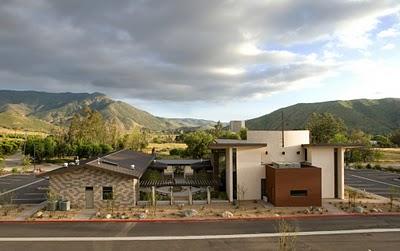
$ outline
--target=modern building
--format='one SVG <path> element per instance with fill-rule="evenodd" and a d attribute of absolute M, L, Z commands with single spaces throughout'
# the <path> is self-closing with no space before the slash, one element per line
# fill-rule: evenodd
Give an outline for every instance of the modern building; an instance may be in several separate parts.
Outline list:
<path fill-rule="evenodd" d="M 154 155 L 145 154 L 128 150 L 121 150 L 102 157 L 87 161 L 75 166 L 73 165 L 66 166 L 44 173 L 38 174 L 38 176 L 49 176 L 49 190 L 55 196 L 70 201 L 72 207 L 83 208 L 96 208 L 107 207 L 112 202 L 115 206 L 122 207 L 131 207 L 136 205 L 139 195 L 139 180 L 154 159 Z"/>
<path fill-rule="evenodd" d="M 229 126 L 230 131 L 237 133 L 243 128 L 245 128 L 245 121 L 230 121 Z"/>
<path fill-rule="evenodd" d="M 108 207 L 111 200 L 115 206 L 124 207 L 135 207 L 140 199 L 141 191 L 145 193 L 151 191 L 152 197 L 158 191 L 163 198 L 170 196 L 170 203 L 173 204 L 173 192 L 177 191 L 181 196 L 187 192 L 189 204 L 193 203 L 192 198 L 192 192 L 207 193 L 207 202 L 210 203 L 211 194 L 216 195 L 218 200 L 226 197 L 229 202 L 237 200 L 267 200 L 277 206 L 320 206 L 323 198 L 335 198 L 344 199 L 344 154 L 346 149 L 357 146 L 333 144 L 309 144 L 310 134 L 308 130 L 277 131 L 247 131 L 247 140 L 217 139 L 210 147 L 212 151 L 212 159 L 184 160 L 158 160 L 152 155 L 126 150 L 119 151 L 74 165 L 65 166 L 38 176 L 49 176 L 50 191 L 58 197 L 71 201 L 71 207 L 88 208 Z"/>
<path fill-rule="evenodd" d="M 291 206 L 300 205 L 305 206 L 312 205 L 319 206 L 322 198 L 335 198 L 344 199 L 344 153 L 346 149 L 356 146 L 324 144 L 309 144 L 310 134 L 308 130 L 277 131 L 249 131 L 247 133 L 247 140 L 240 140 L 218 139 L 210 146 L 214 155 L 214 168 L 218 169 L 218 173 L 224 172 L 226 178 L 225 187 L 229 201 L 238 200 L 253 200 L 266 199 L 279 206 Z"/>

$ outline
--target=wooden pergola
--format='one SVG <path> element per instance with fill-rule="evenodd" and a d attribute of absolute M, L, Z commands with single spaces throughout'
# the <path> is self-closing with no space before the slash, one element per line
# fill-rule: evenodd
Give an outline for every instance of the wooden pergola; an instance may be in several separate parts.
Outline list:
<path fill-rule="evenodd" d="M 212 177 L 211 176 L 207 177 L 199 176 L 188 176 L 190 177 L 182 178 L 165 178 L 154 180 L 140 180 L 140 186 L 143 187 L 150 187 L 177 186 L 186 186 L 201 187 L 214 186 L 218 184 L 218 181 Z"/>

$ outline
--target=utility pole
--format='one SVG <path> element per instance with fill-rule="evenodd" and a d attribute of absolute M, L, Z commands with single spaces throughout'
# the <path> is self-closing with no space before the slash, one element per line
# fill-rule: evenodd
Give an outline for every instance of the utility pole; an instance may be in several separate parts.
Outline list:
<path fill-rule="evenodd" d="M 34 174 L 36 170 L 35 162 L 36 160 L 35 147 L 35 141 L 33 141 L 33 166 L 34 166 L 33 170 Z"/>
<path fill-rule="evenodd" d="M 284 123 L 284 114 L 282 109 L 281 114 L 281 121 L 282 125 L 281 123 L 282 137 L 282 148 L 286 147 L 285 146 L 284 141 L 284 130 L 285 130 L 284 126 L 285 128 Z"/>

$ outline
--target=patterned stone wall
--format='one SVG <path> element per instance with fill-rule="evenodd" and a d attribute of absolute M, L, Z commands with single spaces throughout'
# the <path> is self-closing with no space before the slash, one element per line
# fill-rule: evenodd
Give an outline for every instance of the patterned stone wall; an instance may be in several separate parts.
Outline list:
<path fill-rule="evenodd" d="M 136 203 L 136 193 L 135 191 L 137 180 L 131 177 L 115 173 L 98 170 L 87 167 L 72 168 L 62 173 L 56 173 L 50 176 L 49 180 L 50 186 L 50 191 L 64 199 L 71 200 L 71 207 L 76 208 L 85 208 L 86 204 L 85 197 L 85 187 L 93 187 L 94 201 L 94 208 L 105 208 L 110 205 L 110 202 L 102 199 L 102 190 L 103 186 L 113 186 L 114 204 L 115 207 L 134 207 Z"/>

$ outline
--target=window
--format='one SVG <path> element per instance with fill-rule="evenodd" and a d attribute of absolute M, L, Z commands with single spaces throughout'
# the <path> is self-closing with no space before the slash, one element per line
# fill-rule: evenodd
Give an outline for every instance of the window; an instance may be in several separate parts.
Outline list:
<path fill-rule="evenodd" d="M 290 195 L 294 197 L 298 197 L 307 196 L 307 190 L 291 190 L 290 193 Z"/>
<path fill-rule="evenodd" d="M 103 195 L 103 200 L 112 200 L 113 198 L 113 188 L 111 187 L 103 187 L 103 192 L 102 197 Z"/>

